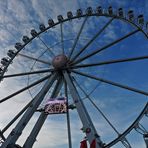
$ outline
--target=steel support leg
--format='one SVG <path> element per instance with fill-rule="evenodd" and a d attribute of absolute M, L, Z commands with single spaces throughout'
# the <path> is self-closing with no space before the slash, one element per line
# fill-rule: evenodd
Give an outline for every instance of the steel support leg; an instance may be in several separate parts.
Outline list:
<path fill-rule="evenodd" d="M 13 146 L 19 137 L 22 133 L 23 130 L 26 126 L 29 121 L 36 110 L 37 108 L 40 104 L 48 91 L 52 85 L 55 80 L 57 76 L 57 74 L 53 74 L 47 81 L 40 91 L 35 97 L 33 102 L 32 103 L 28 108 L 26 112 L 25 112 L 23 116 L 15 127 L 12 131 L 8 136 L 4 143 L 2 144 L 1 148 L 8 148 L 13 147 Z"/>
<path fill-rule="evenodd" d="M 86 109 L 78 93 L 74 84 L 73 83 L 71 75 L 65 71 L 63 73 L 69 89 L 75 104 L 80 118 L 83 125 L 83 129 L 87 130 L 86 131 L 86 135 L 89 142 L 91 144 L 93 140 L 96 140 L 97 144 L 96 142 L 96 148 L 101 148 L 103 147 L 99 135 L 98 135 L 96 130 Z"/>
<path fill-rule="evenodd" d="M 33 145 L 36 140 L 36 138 L 40 131 L 48 115 L 43 112 L 42 112 L 40 116 L 39 117 L 39 118 L 36 123 L 27 139 L 25 143 L 24 144 L 23 148 L 32 148 Z M 61 89 L 63 82 L 62 78 L 61 80 L 60 78 L 57 82 L 52 94 L 51 97 L 52 98 L 56 97 L 59 93 Z"/>
<path fill-rule="evenodd" d="M 69 109 L 68 108 L 69 102 L 68 98 L 69 100 L 68 95 L 67 84 L 65 81 L 65 95 L 67 99 L 67 114 L 66 112 L 67 123 L 68 137 L 68 142 L 69 148 L 72 148 L 71 133 L 70 120 Z"/>

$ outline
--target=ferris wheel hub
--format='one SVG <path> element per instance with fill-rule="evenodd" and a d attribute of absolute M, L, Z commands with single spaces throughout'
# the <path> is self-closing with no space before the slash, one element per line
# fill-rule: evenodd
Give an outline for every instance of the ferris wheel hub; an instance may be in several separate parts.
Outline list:
<path fill-rule="evenodd" d="M 58 69 L 62 68 L 66 66 L 68 62 L 68 59 L 66 55 L 62 54 L 60 55 L 58 55 L 53 59 L 52 64 L 54 68 Z"/>

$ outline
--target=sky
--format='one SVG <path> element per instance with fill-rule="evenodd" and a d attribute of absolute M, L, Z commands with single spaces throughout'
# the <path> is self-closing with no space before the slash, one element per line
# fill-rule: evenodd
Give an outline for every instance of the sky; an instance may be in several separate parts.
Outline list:
<path fill-rule="evenodd" d="M 144 14 L 145 23 L 148 19 L 148 4 L 147 0 L 141 0 L 140 2 L 137 0 L 102 0 L 41 0 L 0 0 L 0 58 L 6 57 L 7 52 L 9 49 L 13 49 L 16 42 L 22 42 L 22 36 L 26 35 L 31 38 L 30 31 L 32 29 L 39 31 L 39 24 L 44 24 L 48 27 L 48 19 L 52 18 L 57 23 L 57 16 L 62 14 L 65 19 L 68 11 L 72 11 L 75 16 L 76 10 L 80 8 L 85 12 L 86 8 L 90 6 L 95 10 L 97 6 L 102 6 L 102 8 L 106 10 L 109 6 L 113 6 L 114 14 L 121 7 L 123 8 L 125 13 L 127 14 L 128 10 L 134 10 L 135 18 L 140 14 Z M 142 110 L 148 100 L 147 96 L 109 85 L 105 83 L 97 81 L 72 73 L 72 75 L 79 84 L 87 93 L 96 104 L 103 112 L 120 133 L 126 130 L 133 122 Z M 122 84 L 148 92 L 148 78 L 147 80 L 148 71 L 146 67 L 148 63 L 148 59 L 139 61 L 121 63 L 85 68 L 80 68 L 75 70 L 82 72 L 98 77 Z M 148 49 L 147 39 L 143 33 L 139 32 L 121 42 L 85 60 L 81 64 L 85 64 L 106 61 L 114 59 L 120 59 L 141 56 L 147 56 L 148 54 L 147 47 Z M 35 148 L 68 148 L 68 141 L 66 115 L 49 115 L 33 146 Z M 42 41 L 44 41 L 56 56 L 62 53 L 61 35 L 60 24 L 55 27 L 50 29 L 46 32 L 41 34 L 39 38 L 36 38 L 23 49 L 20 53 L 46 61 L 50 63 L 54 57 L 51 51 L 47 50 Z M 3 129 L 13 118 L 37 93 L 45 83 L 44 82 L 20 94 L 1 104 L 0 105 L 0 129 Z M 114 20 L 96 40 L 82 53 L 78 59 L 102 47 L 127 34 L 135 29 L 132 25 L 120 20 Z M 113 130 L 85 96 L 78 86 L 77 87 L 78 91 L 100 136 L 103 142 L 108 143 L 117 137 L 116 133 Z M 0 97 L 1 99 L 18 90 L 47 75 L 48 73 L 35 75 L 4 79 L 0 84 Z M 73 53 L 77 53 L 109 20 L 109 18 L 103 17 L 89 17 L 86 21 L 86 23 Z M 52 68 L 52 66 L 26 58 L 21 56 L 17 56 L 9 67 L 6 74 L 11 74 L 25 72 L 42 69 Z M 80 19 L 76 19 L 62 24 L 63 30 L 63 37 L 65 53 L 69 54 L 81 26 L 84 21 L 84 17 Z M 82 125 L 76 110 L 70 110 L 71 129 L 72 139 L 72 144 L 73 148 L 78 148 L 85 135 L 80 129 Z M 145 144 L 143 140 L 143 136 L 133 130 L 130 134 L 126 137 L 133 148 L 145 148 Z M 40 113 L 36 112 L 23 132 L 17 143 L 22 146 L 38 118 Z M 46 101 L 50 96 L 54 86 L 54 84 L 47 94 L 40 107 L 43 107 Z M 140 122 L 148 130 L 148 120 L 144 116 Z M 18 121 L 9 129 L 8 129 L 4 135 L 7 136 L 15 126 Z M 120 142 L 112 148 L 120 148 L 124 147 Z M 73 103 L 73 100 L 69 93 L 69 103 Z M 60 96 L 64 96 L 63 91 L 61 91 Z"/>

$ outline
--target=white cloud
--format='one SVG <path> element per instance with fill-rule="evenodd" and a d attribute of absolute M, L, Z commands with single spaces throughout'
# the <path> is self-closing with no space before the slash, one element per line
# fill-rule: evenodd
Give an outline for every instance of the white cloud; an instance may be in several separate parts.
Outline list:
<path fill-rule="evenodd" d="M 66 12 L 70 10 L 75 14 L 77 9 L 80 7 L 85 8 L 91 5 L 95 8 L 96 6 L 103 5 L 107 8 L 106 4 L 112 4 L 112 3 L 116 6 L 126 6 L 126 2 L 121 2 L 109 0 L 106 2 L 98 1 L 96 2 L 91 0 L 87 1 L 62 0 L 45 0 L 47 1 L 33 0 L 22 1 L 16 0 L 10 1 L 0 1 L 0 24 L 1 28 L 0 33 L 0 57 L 4 57 L 7 52 L 7 48 L 11 49 L 16 41 L 21 41 L 22 35 L 29 35 L 31 29 L 34 28 L 38 30 L 39 23 L 44 23 L 47 25 L 48 18 L 52 18 L 57 21 L 57 15 L 61 14 L 66 18 Z M 59 120 L 55 119 L 50 116 L 43 128 L 37 139 L 37 141 L 34 146 L 39 148 L 44 147 L 44 148 L 49 147 L 63 147 L 67 146 L 67 136 L 66 121 L 60 118 L 59 116 Z M 0 123 L 0 128 L 4 127 L 16 114 L 30 99 L 30 95 L 26 92 L 12 99 L 1 105 L 0 110 L 1 114 L 0 115 L 1 122 Z M 0 85 L 0 94 L 1 98 L 23 87 L 26 83 L 24 82 L 26 78 L 22 79 L 23 80 L 18 79 L 4 80 Z M 72 134 L 73 148 L 78 147 L 81 139 L 84 136 L 79 129 L 81 126 L 81 124 L 76 116 L 76 114 L 72 113 L 72 121 L 71 125 L 72 129 Z M 25 59 L 20 57 L 16 59 L 9 69 L 8 73 L 16 72 L 22 72 L 29 69 L 34 62 L 29 62 Z M 63 28 L 67 30 L 64 33 L 65 37 L 69 36 L 76 37 L 77 32 L 78 32 L 82 22 L 82 19 L 77 21 L 75 22 L 77 23 L 69 22 L 69 25 L 65 25 Z M 99 133 L 105 137 L 109 134 L 113 134 L 110 128 L 106 128 L 106 124 L 101 119 L 101 122 L 94 122 L 98 129 L 105 129 L 103 130 L 99 130 Z M 116 37 L 116 34 L 114 26 L 110 26 L 106 32 L 105 37 L 109 40 Z M 24 137 L 20 138 L 20 143 L 25 140 L 29 133 L 29 129 L 33 126 L 38 116 L 34 116 L 26 130 L 28 132 L 24 132 Z M 126 127 L 128 125 L 123 125 L 122 121 L 127 122 L 126 120 L 122 120 L 119 115 L 110 115 L 110 117 L 114 118 L 113 122 L 119 127 L 122 122 L 122 126 L 122 127 Z M 51 36 L 54 36 L 55 40 L 60 40 L 60 28 L 56 28 L 48 31 Z M 103 110 L 108 107 L 106 102 L 108 98 L 99 100 L 98 98 L 97 102 Z M 41 42 L 37 41 L 38 45 L 28 45 L 28 50 L 37 46 L 41 49 L 40 52 L 44 50 L 44 48 Z M 37 50 L 37 47 L 30 52 L 25 52 L 25 49 L 23 52 L 36 57 L 39 55 L 39 52 L 33 52 L 33 50 Z M 107 102 L 114 104 L 118 106 L 119 101 L 113 97 Z M 87 28 L 81 37 L 91 37 L 87 33 Z M 55 53 L 58 54 L 58 50 L 60 49 L 60 45 L 58 45 L 54 47 L 55 49 Z M 141 144 L 141 142 L 138 142 L 136 147 L 144 147 L 144 144 Z M 86 40 L 82 40 L 84 41 L 79 42 L 80 46 L 85 44 Z M 85 86 L 89 88 L 91 84 L 86 82 Z M 94 23 L 89 23 L 90 27 L 94 28 Z M 37 77 L 32 77 L 32 81 Z M 126 119 L 131 120 L 131 116 Z M 38 68 L 39 64 L 34 65 Z M 119 119 L 121 122 L 115 122 Z M 44 58 L 48 55 L 44 55 L 43 58 Z M 144 10 L 146 12 L 146 5 Z M 102 86 L 98 89 L 105 87 Z M 118 93 L 115 90 L 114 93 Z M 23 64 L 18 64 L 22 62 Z M 128 124 L 131 122 L 129 120 Z M 73 35 L 70 33 L 73 32 Z M 141 11 L 140 9 L 137 11 Z"/>

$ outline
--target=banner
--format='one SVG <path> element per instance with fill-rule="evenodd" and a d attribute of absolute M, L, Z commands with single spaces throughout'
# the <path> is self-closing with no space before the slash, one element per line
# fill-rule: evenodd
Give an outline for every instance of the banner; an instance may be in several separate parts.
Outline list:
<path fill-rule="evenodd" d="M 45 105 L 44 110 L 45 108 L 45 113 L 50 114 L 55 114 L 66 113 L 67 111 L 67 102 L 65 97 L 61 97 L 57 98 L 52 98 L 48 99 L 47 103 Z"/>

